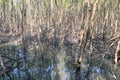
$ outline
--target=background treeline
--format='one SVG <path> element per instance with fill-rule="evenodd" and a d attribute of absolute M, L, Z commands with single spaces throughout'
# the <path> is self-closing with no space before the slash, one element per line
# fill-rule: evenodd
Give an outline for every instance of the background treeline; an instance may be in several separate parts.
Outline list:
<path fill-rule="evenodd" d="M 5 77 L 6 77 L 6 73 L 7 75 L 11 75 L 10 72 L 17 67 L 19 69 L 21 69 L 19 64 L 24 62 L 24 67 L 21 68 L 25 71 L 25 74 L 28 74 L 28 70 L 29 68 L 33 68 L 34 66 L 41 67 L 46 67 L 46 65 L 50 64 L 48 63 L 53 64 L 57 54 L 58 54 L 60 50 L 66 50 L 67 54 L 68 61 L 72 65 L 77 64 L 77 68 L 78 67 L 82 69 L 83 68 L 82 64 L 89 64 L 89 70 L 85 72 L 87 73 L 88 72 L 87 78 L 90 79 L 91 75 L 91 69 L 93 65 L 98 66 L 104 66 L 106 67 L 102 67 L 109 73 L 106 73 L 107 79 L 110 80 L 111 76 L 108 75 L 114 74 L 118 80 L 119 78 L 120 80 L 119 76 L 120 74 L 117 72 L 119 67 L 115 67 L 113 63 L 117 64 L 118 62 L 120 46 L 120 0 L 0 0 L 0 64 L 0 76 Z M 18 50 L 22 50 L 24 54 L 23 60 L 15 58 L 16 53 Z M 34 75 L 30 73 L 29 78 L 33 78 Z M 42 76 L 42 75 L 38 76 L 40 77 L 36 76 L 39 80 Z M 84 72 L 83 74 L 81 70 L 81 74 L 84 75 Z M 49 62 L 45 60 L 50 60 L 50 62 Z M 42 68 L 40 72 L 44 72 L 42 70 Z M 80 76 L 81 80 L 83 80 L 82 76 L 81 78 Z M 35 63 L 31 63 L 34 62 L 35 60 Z M 11 67 L 10 69 L 8 68 Z"/>

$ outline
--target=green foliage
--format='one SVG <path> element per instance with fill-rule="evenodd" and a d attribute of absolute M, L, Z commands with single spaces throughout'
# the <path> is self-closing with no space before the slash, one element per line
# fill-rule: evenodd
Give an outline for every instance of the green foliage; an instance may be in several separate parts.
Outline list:
<path fill-rule="evenodd" d="M 100 4 L 104 4 L 105 0 L 100 0 L 99 4 L 100 2 Z"/>
<path fill-rule="evenodd" d="M 78 0 L 78 10 L 80 10 L 81 9 L 83 0 Z"/>
<path fill-rule="evenodd" d="M 62 6 L 65 11 L 66 7 L 67 0 L 62 0 Z"/>

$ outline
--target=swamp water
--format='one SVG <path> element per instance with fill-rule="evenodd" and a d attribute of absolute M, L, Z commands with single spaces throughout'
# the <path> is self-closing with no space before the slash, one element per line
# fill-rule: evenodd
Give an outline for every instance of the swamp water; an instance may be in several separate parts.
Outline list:
<path fill-rule="evenodd" d="M 66 51 L 60 51 L 56 56 L 56 58 L 52 59 L 52 56 L 51 58 L 46 60 L 41 63 L 45 65 L 43 65 L 35 67 L 34 65 L 30 68 L 27 70 L 27 74 L 25 71 L 20 70 L 17 68 L 15 68 L 12 72 L 11 70 L 11 74 L 14 78 L 14 80 L 18 79 L 19 77 L 19 80 L 27 80 L 25 79 L 34 80 L 76 80 L 75 76 L 76 74 L 76 67 L 74 63 L 72 62 L 74 61 L 67 60 L 67 55 Z M 97 76 L 100 76 L 104 74 L 104 69 L 103 71 L 100 67 L 94 66 L 92 66 L 92 73 Z M 101 80 L 101 78 L 97 77 L 96 79 L 93 75 L 93 78 L 89 80 Z M 86 66 L 88 65 L 83 65 L 83 73 L 87 70 Z M 20 54 L 20 56 L 22 56 L 22 52 L 23 51 L 19 50 Z M 84 80 L 88 80 L 85 77 L 85 75 L 83 79 Z M 51 55 L 54 57 L 55 57 L 55 55 Z M 32 62 L 35 63 L 37 62 Z"/>
<path fill-rule="evenodd" d="M 0 76 L 0 80 L 89 80 L 120 80 L 120 71 L 119 66 L 120 65 L 116 66 L 116 70 L 114 70 L 114 65 L 111 60 L 103 59 L 101 59 L 98 55 L 98 58 L 97 59 L 95 56 L 91 56 L 96 58 L 90 60 L 91 61 L 91 65 L 89 65 L 88 66 L 87 61 L 85 57 L 85 61 L 83 61 L 81 70 L 79 75 L 76 74 L 77 72 L 75 61 L 77 59 L 75 59 L 79 50 L 77 50 L 73 48 L 65 48 L 63 47 L 62 49 L 60 48 L 55 49 L 47 47 L 46 49 L 46 46 L 43 52 L 36 52 L 32 50 L 31 50 L 27 56 L 27 60 L 26 63 L 25 63 L 24 54 L 23 50 L 19 48 L 15 50 L 10 49 L 5 53 L 3 54 L 7 54 L 12 59 L 6 58 L 8 59 L 4 59 L 7 63 L 8 64 L 13 67 L 15 66 L 15 68 L 14 68 L 8 73 L 9 75 L 10 76 L 6 75 L 6 78 Z M 15 65 L 18 65 L 16 60 L 19 60 L 19 67 Z M 90 70 L 91 72 L 91 74 L 88 74 L 91 76 L 87 76 L 87 75 Z M 10 54 L 6 53 L 10 51 L 14 51 Z M 26 64 L 27 68 L 25 71 L 25 65 Z M 16 61 L 9 61 L 13 59 Z M 79 77 L 79 78 L 76 77 L 80 76 Z M 3 51 L 5 51 L 4 49 Z M 19 59 L 20 57 L 20 61 Z"/>

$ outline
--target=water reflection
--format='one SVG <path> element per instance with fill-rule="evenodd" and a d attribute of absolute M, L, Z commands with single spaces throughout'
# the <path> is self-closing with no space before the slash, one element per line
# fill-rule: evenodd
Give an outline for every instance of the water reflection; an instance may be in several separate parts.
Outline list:
<path fill-rule="evenodd" d="M 34 75 L 39 73 L 39 68 L 31 68 L 27 70 L 32 74 L 34 74 Z"/>
<path fill-rule="evenodd" d="M 19 77 L 24 78 L 26 76 L 24 71 L 18 70 L 20 69 L 16 68 L 12 71 L 12 73 L 14 77 Z"/>
<path fill-rule="evenodd" d="M 75 80 L 75 70 L 71 71 L 71 69 L 70 71 L 66 65 L 65 67 L 65 62 L 61 63 L 60 62 L 57 64 L 59 68 L 56 70 L 55 67 L 54 67 L 50 65 L 45 69 L 43 73 L 41 73 L 43 77 L 39 80 Z M 14 76 L 24 78 L 26 75 L 24 71 L 18 70 L 16 67 L 12 72 L 12 73 Z M 102 75 L 104 72 L 104 70 L 96 66 L 93 66 L 92 68 L 92 72 L 98 76 L 98 75 Z M 38 68 L 31 68 L 27 71 L 30 71 L 28 72 L 34 76 L 39 74 L 40 69 Z M 93 80 L 97 80 L 96 77 L 93 76 L 91 79 Z M 61 79 L 58 79 L 57 75 L 59 74 L 59 78 Z M 85 80 L 86 80 L 86 78 L 82 78 Z"/>
<path fill-rule="evenodd" d="M 66 59 L 66 52 L 64 51 L 62 52 L 60 52 L 57 56 L 58 62 L 57 67 L 58 73 L 60 77 L 60 80 L 70 80 L 70 73 L 68 69 L 65 64 L 66 64 L 65 57 Z"/>
<path fill-rule="evenodd" d="M 34 67 L 30 68 L 27 70 L 30 74 L 30 76 L 36 80 L 40 79 L 41 80 L 77 80 L 75 79 L 76 75 L 75 77 L 76 71 L 74 67 L 73 69 L 71 68 L 76 66 L 74 64 L 73 66 L 69 68 L 68 65 L 70 64 L 71 66 L 71 63 L 67 63 L 66 57 L 67 57 L 66 53 L 63 49 L 61 52 L 56 55 L 56 61 L 58 62 L 54 62 L 54 60 L 52 64 L 51 62 L 49 64 L 48 61 L 44 62 L 46 64 L 39 67 L 37 66 L 38 67 L 32 66 Z M 18 77 L 24 78 L 28 75 L 27 74 L 26 72 L 21 70 L 22 69 L 15 68 L 12 72 L 13 76 Z M 104 70 L 101 68 L 96 66 L 92 66 L 91 70 L 93 71 L 91 72 L 97 75 L 100 75 L 104 73 Z M 83 73 L 82 76 L 85 76 L 81 79 L 86 80 L 85 74 L 86 75 L 88 74 L 85 72 L 88 72 L 88 66 L 85 64 L 82 65 L 83 70 L 82 73 Z M 23 58 L 24 54 L 22 50 L 18 50 L 18 52 L 16 54 L 16 58 Z M 92 80 L 96 80 L 96 79 L 93 75 Z M 51 59 L 49 60 L 50 62 L 51 60 Z M 39 77 L 40 76 L 42 77 Z"/>
<path fill-rule="evenodd" d="M 104 70 L 99 67 L 95 66 L 92 67 L 92 72 L 96 73 L 97 74 L 103 74 L 104 72 Z"/>
<path fill-rule="evenodd" d="M 15 58 L 18 59 L 20 59 L 24 57 L 24 52 L 22 50 L 18 50 L 15 54 Z"/>

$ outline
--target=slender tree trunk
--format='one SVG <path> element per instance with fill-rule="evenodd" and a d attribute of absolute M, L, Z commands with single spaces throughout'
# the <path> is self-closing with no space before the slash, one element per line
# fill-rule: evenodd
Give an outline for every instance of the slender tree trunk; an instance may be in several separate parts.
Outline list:
<path fill-rule="evenodd" d="M 3 0 L 3 19 L 4 17 L 3 21 L 5 22 L 6 20 L 6 14 L 5 16 L 6 10 L 5 12 L 6 7 L 5 4 L 5 0 Z"/>

